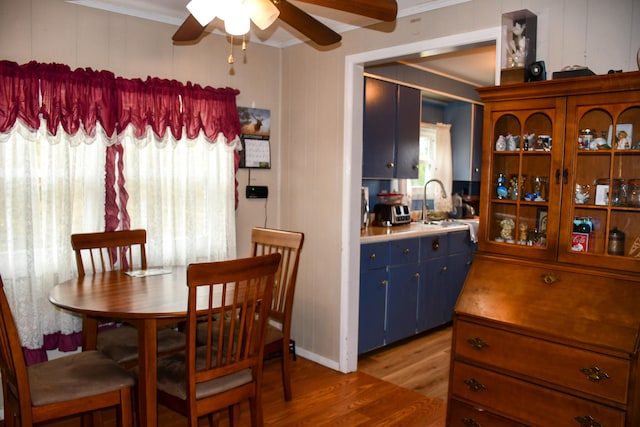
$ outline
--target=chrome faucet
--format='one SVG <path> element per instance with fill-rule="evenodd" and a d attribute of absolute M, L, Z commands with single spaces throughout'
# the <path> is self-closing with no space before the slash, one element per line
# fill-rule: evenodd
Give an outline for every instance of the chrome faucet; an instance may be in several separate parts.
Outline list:
<path fill-rule="evenodd" d="M 428 217 L 427 198 L 427 187 L 431 182 L 435 182 L 440 185 L 442 198 L 445 199 L 447 198 L 447 194 L 445 188 L 443 184 L 440 180 L 436 179 L 430 179 L 424 184 L 423 191 L 422 219 L 424 223 L 429 223 Z"/>

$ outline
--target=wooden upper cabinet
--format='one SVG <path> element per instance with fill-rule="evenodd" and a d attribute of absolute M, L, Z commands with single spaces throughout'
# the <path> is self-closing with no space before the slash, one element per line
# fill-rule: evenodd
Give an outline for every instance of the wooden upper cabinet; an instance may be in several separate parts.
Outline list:
<path fill-rule="evenodd" d="M 479 250 L 534 260 L 560 261 L 575 265 L 636 272 L 640 271 L 640 143 L 640 72 L 511 85 L 478 89 L 485 103 L 483 146 L 482 200 Z M 628 144 L 618 143 L 621 131 L 626 133 Z M 505 180 L 504 188 L 498 189 L 500 173 Z M 507 140 L 513 135 L 519 140 L 515 145 Z M 525 135 L 534 135 L 525 146 Z M 497 143 L 501 136 L 508 141 Z"/>

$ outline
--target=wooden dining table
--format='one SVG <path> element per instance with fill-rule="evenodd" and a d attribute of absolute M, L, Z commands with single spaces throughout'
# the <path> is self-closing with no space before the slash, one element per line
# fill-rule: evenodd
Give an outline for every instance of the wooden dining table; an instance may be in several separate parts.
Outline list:
<path fill-rule="evenodd" d="M 59 284 L 52 288 L 49 295 L 50 302 L 63 309 L 83 315 L 83 350 L 95 349 L 97 341 L 98 320 L 102 318 L 120 319 L 136 327 L 138 331 L 138 370 L 138 391 L 140 426 L 157 426 L 157 397 L 156 393 L 157 375 L 157 328 L 163 326 L 185 320 L 187 315 L 188 288 L 186 284 L 186 266 L 164 269 L 149 269 L 142 272 L 130 274 L 120 271 L 104 272 L 77 278 Z M 198 307 L 207 307 L 208 294 L 204 293 L 199 297 Z"/>

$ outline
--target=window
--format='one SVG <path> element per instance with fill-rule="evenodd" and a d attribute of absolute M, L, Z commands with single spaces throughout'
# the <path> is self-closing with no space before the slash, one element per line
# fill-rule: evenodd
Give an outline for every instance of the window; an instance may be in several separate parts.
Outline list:
<path fill-rule="evenodd" d="M 422 123 L 420 131 L 420 144 L 419 175 L 418 179 L 411 180 L 412 208 L 422 209 L 424 194 L 424 186 L 430 179 L 437 179 L 442 183 L 442 187 L 435 183 L 427 187 L 427 200 L 428 208 L 443 212 L 451 211 L 451 197 L 442 198 L 443 187 L 445 194 L 450 195 L 452 191 L 452 162 L 450 136 L 450 124 L 440 124 Z"/>

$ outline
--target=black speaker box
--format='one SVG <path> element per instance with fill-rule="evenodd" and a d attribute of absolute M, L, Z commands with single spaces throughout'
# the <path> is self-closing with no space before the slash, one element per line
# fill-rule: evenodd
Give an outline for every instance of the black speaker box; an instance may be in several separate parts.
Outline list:
<path fill-rule="evenodd" d="M 530 82 L 533 81 L 541 81 L 546 80 L 546 72 L 545 65 L 544 61 L 537 61 L 532 63 L 529 67 L 527 75 L 528 79 L 526 80 Z"/>

